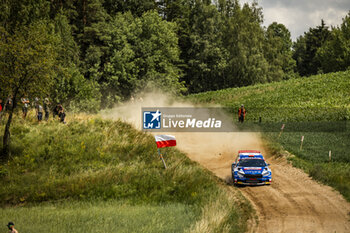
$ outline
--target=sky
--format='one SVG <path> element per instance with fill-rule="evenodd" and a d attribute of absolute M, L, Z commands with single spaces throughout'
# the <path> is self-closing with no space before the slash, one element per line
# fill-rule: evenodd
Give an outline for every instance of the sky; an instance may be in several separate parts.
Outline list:
<path fill-rule="evenodd" d="M 273 22 L 283 23 L 290 31 L 293 42 L 301 35 L 311 27 L 317 26 L 321 24 L 321 19 L 324 19 L 327 26 L 331 25 L 336 26 L 341 24 L 343 18 L 346 16 L 350 9 L 350 0 L 258 0 L 259 6 L 263 8 L 264 22 L 264 26 L 268 26 Z M 240 0 L 241 3 L 251 3 L 255 0 Z"/>

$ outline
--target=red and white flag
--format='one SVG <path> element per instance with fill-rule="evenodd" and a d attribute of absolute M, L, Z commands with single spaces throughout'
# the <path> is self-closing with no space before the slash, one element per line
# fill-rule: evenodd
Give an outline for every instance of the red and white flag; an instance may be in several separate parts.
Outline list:
<path fill-rule="evenodd" d="M 175 136 L 169 135 L 156 135 L 155 138 L 158 149 L 159 148 L 167 147 L 176 146 L 176 141 Z"/>

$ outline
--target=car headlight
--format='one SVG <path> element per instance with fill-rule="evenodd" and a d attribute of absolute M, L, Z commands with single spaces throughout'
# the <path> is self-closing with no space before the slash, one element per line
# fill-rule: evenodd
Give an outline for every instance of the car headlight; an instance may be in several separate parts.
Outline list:
<path fill-rule="evenodd" d="M 268 170 L 264 170 L 262 173 L 263 176 L 265 176 L 269 175 L 269 171 Z"/>
<path fill-rule="evenodd" d="M 237 172 L 238 177 L 243 178 L 245 173 L 244 172 L 240 170 L 240 171 Z"/>
<path fill-rule="evenodd" d="M 244 175 L 245 173 L 242 171 L 238 171 L 238 174 Z"/>

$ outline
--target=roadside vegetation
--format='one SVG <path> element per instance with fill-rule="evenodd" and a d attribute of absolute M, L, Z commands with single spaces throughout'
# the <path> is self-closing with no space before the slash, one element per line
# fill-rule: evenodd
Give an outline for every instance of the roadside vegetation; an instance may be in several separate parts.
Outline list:
<path fill-rule="evenodd" d="M 244 130 L 259 129 L 264 131 L 264 136 L 270 141 L 276 143 L 296 156 L 289 158 L 294 166 L 301 168 L 310 174 L 313 178 L 333 187 L 343 194 L 346 199 L 350 202 L 350 130 L 349 126 L 350 112 L 350 71 L 346 71 L 295 79 L 285 81 L 239 88 L 234 88 L 211 92 L 206 92 L 188 96 L 187 99 L 198 104 L 219 104 L 227 108 L 236 121 L 237 110 L 243 103 L 247 110 L 246 127 L 239 126 Z M 282 124 L 285 124 L 284 132 L 279 137 Z M 301 136 L 304 136 L 303 146 L 300 150 Z M 329 158 L 329 151 L 331 151 L 331 162 Z M 261 116 L 262 122 L 258 123 Z"/>
<path fill-rule="evenodd" d="M 153 136 L 135 129 L 130 125 L 120 121 L 101 120 L 98 116 L 79 115 L 70 117 L 67 124 L 52 121 L 37 124 L 32 113 L 25 121 L 15 116 L 12 130 L 11 157 L 7 163 L 0 166 L 0 217 L 4 222 L 11 219 L 17 223 L 19 228 L 26 232 L 41 232 L 38 226 L 45 223 L 45 232 L 63 232 L 68 232 L 71 227 L 78 227 L 85 232 L 101 232 L 104 226 L 110 228 L 102 232 L 125 232 L 129 229 L 139 232 L 150 232 L 187 231 L 200 232 L 204 229 L 211 231 L 218 229 L 225 229 L 229 232 L 244 232 L 246 228 L 246 220 L 251 217 L 253 211 L 249 203 L 237 194 L 227 193 L 222 182 L 211 173 L 190 160 L 175 148 L 164 149 L 168 169 L 165 170 L 157 155 L 156 147 Z"/>
<path fill-rule="evenodd" d="M 270 139 L 278 142 L 283 148 L 297 156 L 288 158 L 292 163 L 295 166 L 304 170 L 312 177 L 316 180 L 333 187 L 337 190 L 350 202 L 350 155 L 349 151 L 350 145 L 350 132 L 348 129 L 347 132 L 330 133 L 320 132 L 295 132 L 285 133 L 277 140 L 277 133 L 271 134 L 273 133 L 266 134 Z M 302 148 L 300 151 L 301 136 L 305 137 Z M 331 151 L 331 162 L 329 159 L 329 151 Z"/>

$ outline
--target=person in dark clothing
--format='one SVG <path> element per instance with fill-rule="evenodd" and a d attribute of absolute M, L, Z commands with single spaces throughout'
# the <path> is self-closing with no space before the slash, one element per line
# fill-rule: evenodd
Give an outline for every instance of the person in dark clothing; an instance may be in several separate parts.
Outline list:
<path fill-rule="evenodd" d="M 57 108 L 58 112 L 58 115 L 60 119 L 61 122 L 65 124 L 66 123 L 65 120 L 66 115 L 63 107 L 62 104 L 58 104 L 58 110 Z"/>
<path fill-rule="evenodd" d="M 239 122 L 243 123 L 245 119 L 246 113 L 246 111 L 243 104 L 242 104 L 238 111 L 238 118 Z"/>
<path fill-rule="evenodd" d="M 43 107 L 38 103 L 37 102 L 36 109 L 37 116 L 39 123 L 42 121 L 43 111 Z"/>
<path fill-rule="evenodd" d="M 48 121 L 49 117 L 49 108 L 51 104 L 48 98 L 46 98 L 45 97 L 43 106 L 44 108 L 45 116 L 45 120 Z"/>
<path fill-rule="evenodd" d="M 18 231 L 16 230 L 13 222 L 9 222 L 7 225 L 8 229 L 9 229 L 9 233 L 18 233 Z"/>
<path fill-rule="evenodd" d="M 3 102 L 1 98 L 0 101 L 0 115 L 3 109 Z"/>
<path fill-rule="evenodd" d="M 58 117 L 58 109 L 59 103 L 53 108 L 52 113 L 53 113 L 53 117 L 54 119 L 57 115 Z"/>
<path fill-rule="evenodd" d="M 11 111 L 13 106 L 12 94 L 11 96 L 10 94 L 5 104 L 5 110 L 7 111 Z"/>
<path fill-rule="evenodd" d="M 4 108 L 2 99 L 0 99 L 0 120 L 1 120 L 3 112 L 3 110 Z"/>

